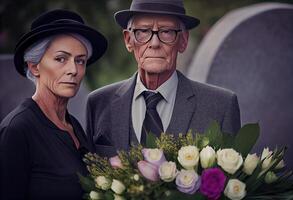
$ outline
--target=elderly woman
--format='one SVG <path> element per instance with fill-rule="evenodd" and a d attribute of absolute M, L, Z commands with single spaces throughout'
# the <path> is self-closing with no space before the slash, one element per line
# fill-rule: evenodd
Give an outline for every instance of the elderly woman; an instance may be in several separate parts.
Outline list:
<path fill-rule="evenodd" d="M 63 10 L 53 10 L 38 17 L 31 25 L 31 31 L 24 35 L 17 44 L 14 59 L 16 68 L 19 73 L 34 81 L 36 89 L 32 98 L 27 99 L 7 116 L 0 124 L 0 200 L 13 199 L 82 199 L 82 193 L 77 174 L 86 174 L 86 168 L 82 160 L 83 154 L 89 150 L 84 132 L 78 121 L 68 113 L 67 108 L 68 101 L 77 93 L 87 66 L 94 62 L 103 55 L 107 47 L 107 41 L 99 32 L 85 25 L 82 18 L 74 12 Z"/>

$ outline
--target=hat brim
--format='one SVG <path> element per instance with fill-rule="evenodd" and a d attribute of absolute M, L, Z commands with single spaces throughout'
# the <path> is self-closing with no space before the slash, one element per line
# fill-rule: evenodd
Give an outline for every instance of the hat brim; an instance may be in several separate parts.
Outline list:
<path fill-rule="evenodd" d="M 25 68 L 24 55 L 25 50 L 30 46 L 36 42 L 47 37 L 60 34 L 72 33 L 76 33 L 81 35 L 87 39 L 91 43 L 92 47 L 92 55 L 87 62 L 87 66 L 93 63 L 101 57 L 105 52 L 107 48 L 107 41 L 105 37 L 93 28 L 86 26 L 82 24 L 65 24 L 59 23 L 61 24 L 51 24 L 37 28 L 30 32 L 22 36 L 15 48 L 14 61 L 15 66 L 17 70 L 21 75 L 26 76 L 24 68 Z"/>
<path fill-rule="evenodd" d="M 114 17 L 117 23 L 124 29 L 128 28 L 127 27 L 128 22 L 131 17 L 137 14 L 159 14 L 175 16 L 179 18 L 185 25 L 186 29 L 189 29 L 187 30 L 194 28 L 199 25 L 200 21 L 199 19 L 186 15 L 173 12 L 160 11 L 138 10 L 123 10 L 116 12 L 114 15 Z"/>

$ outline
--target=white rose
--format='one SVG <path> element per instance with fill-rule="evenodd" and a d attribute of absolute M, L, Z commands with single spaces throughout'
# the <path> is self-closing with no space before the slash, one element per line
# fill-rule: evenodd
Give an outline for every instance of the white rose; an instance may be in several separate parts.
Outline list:
<path fill-rule="evenodd" d="M 171 162 L 167 162 L 167 161 L 163 163 L 162 163 L 159 168 L 159 174 L 161 179 L 166 182 L 170 182 L 174 180 L 176 178 L 177 172 L 176 165 L 175 163 L 170 161 Z"/>
<path fill-rule="evenodd" d="M 99 193 L 95 191 L 91 191 L 89 195 L 90 197 L 90 199 L 95 200 L 103 199 L 103 196 Z"/>
<path fill-rule="evenodd" d="M 163 154 L 162 150 L 156 148 L 154 149 L 148 149 L 148 154 L 147 158 L 150 159 L 147 161 L 157 161 L 161 158 Z"/>
<path fill-rule="evenodd" d="M 125 198 L 119 195 L 115 194 L 114 195 L 114 200 L 125 200 Z"/>
<path fill-rule="evenodd" d="M 204 168 L 205 169 L 213 166 L 216 158 L 216 154 L 213 148 L 209 146 L 207 146 L 201 150 L 200 155 L 200 160 L 202 168 Z"/>
<path fill-rule="evenodd" d="M 96 183 L 99 189 L 100 187 L 102 190 L 106 190 L 110 189 L 111 185 L 111 183 L 112 183 L 110 179 L 109 179 L 104 176 L 98 176 L 95 180 Z"/>
<path fill-rule="evenodd" d="M 181 165 L 186 169 L 194 169 L 194 167 L 198 165 L 199 159 L 199 151 L 197 147 L 195 146 L 189 146 L 191 145 L 182 147 L 181 148 L 178 152 L 178 160 Z"/>
<path fill-rule="evenodd" d="M 273 152 L 268 149 L 270 148 L 264 148 L 261 156 L 261 160 L 263 160 L 262 167 L 263 170 L 265 170 L 269 168 L 272 164 L 272 154 Z"/>
<path fill-rule="evenodd" d="M 233 149 L 224 149 L 222 150 L 218 150 L 217 153 L 217 161 L 218 165 L 222 167 L 222 169 L 229 173 L 229 174 L 233 174 L 239 169 L 243 162 L 243 159 L 241 155 Z"/>
<path fill-rule="evenodd" d="M 230 179 L 224 191 L 225 196 L 233 200 L 239 200 L 243 199 L 246 195 L 246 187 L 245 183 L 242 182 L 237 179 Z"/>
<path fill-rule="evenodd" d="M 111 188 L 116 194 L 122 194 L 124 191 L 126 189 L 124 184 L 118 180 L 114 179 L 113 179 L 112 183 Z"/>
<path fill-rule="evenodd" d="M 251 175 L 257 166 L 259 161 L 259 157 L 255 154 L 248 154 L 244 162 L 244 165 L 243 170 L 247 175 Z"/>

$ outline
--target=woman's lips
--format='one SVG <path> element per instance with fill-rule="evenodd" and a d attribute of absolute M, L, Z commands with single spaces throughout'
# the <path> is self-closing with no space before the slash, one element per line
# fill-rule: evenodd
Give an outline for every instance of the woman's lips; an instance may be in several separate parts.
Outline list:
<path fill-rule="evenodd" d="M 73 85 L 77 85 L 77 83 L 75 82 L 61 82 L 61 84 Z"/>

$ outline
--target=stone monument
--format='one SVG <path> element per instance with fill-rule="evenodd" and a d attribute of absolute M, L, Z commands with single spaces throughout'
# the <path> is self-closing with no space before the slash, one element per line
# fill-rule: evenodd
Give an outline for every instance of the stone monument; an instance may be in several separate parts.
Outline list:
<path fill-rule="evenodd" d="M 238 9 L 227 14 L 215 24 L 202 41 L 194 58 L 189 69 L 188 75 L 191 79 L 224 87 L 232 90 L 237 93 L 241 114 L 242 124 L 259 122 L 261 129 L 261 135 L 254 151 L 259 152 L 265 147 L 269 146 L 272 150 L 277 146 L 287 146 L 286 159 L 287 166 L 293 169 L 293 103 L 293 5 L 276 3 L 262 3 Z"/>

